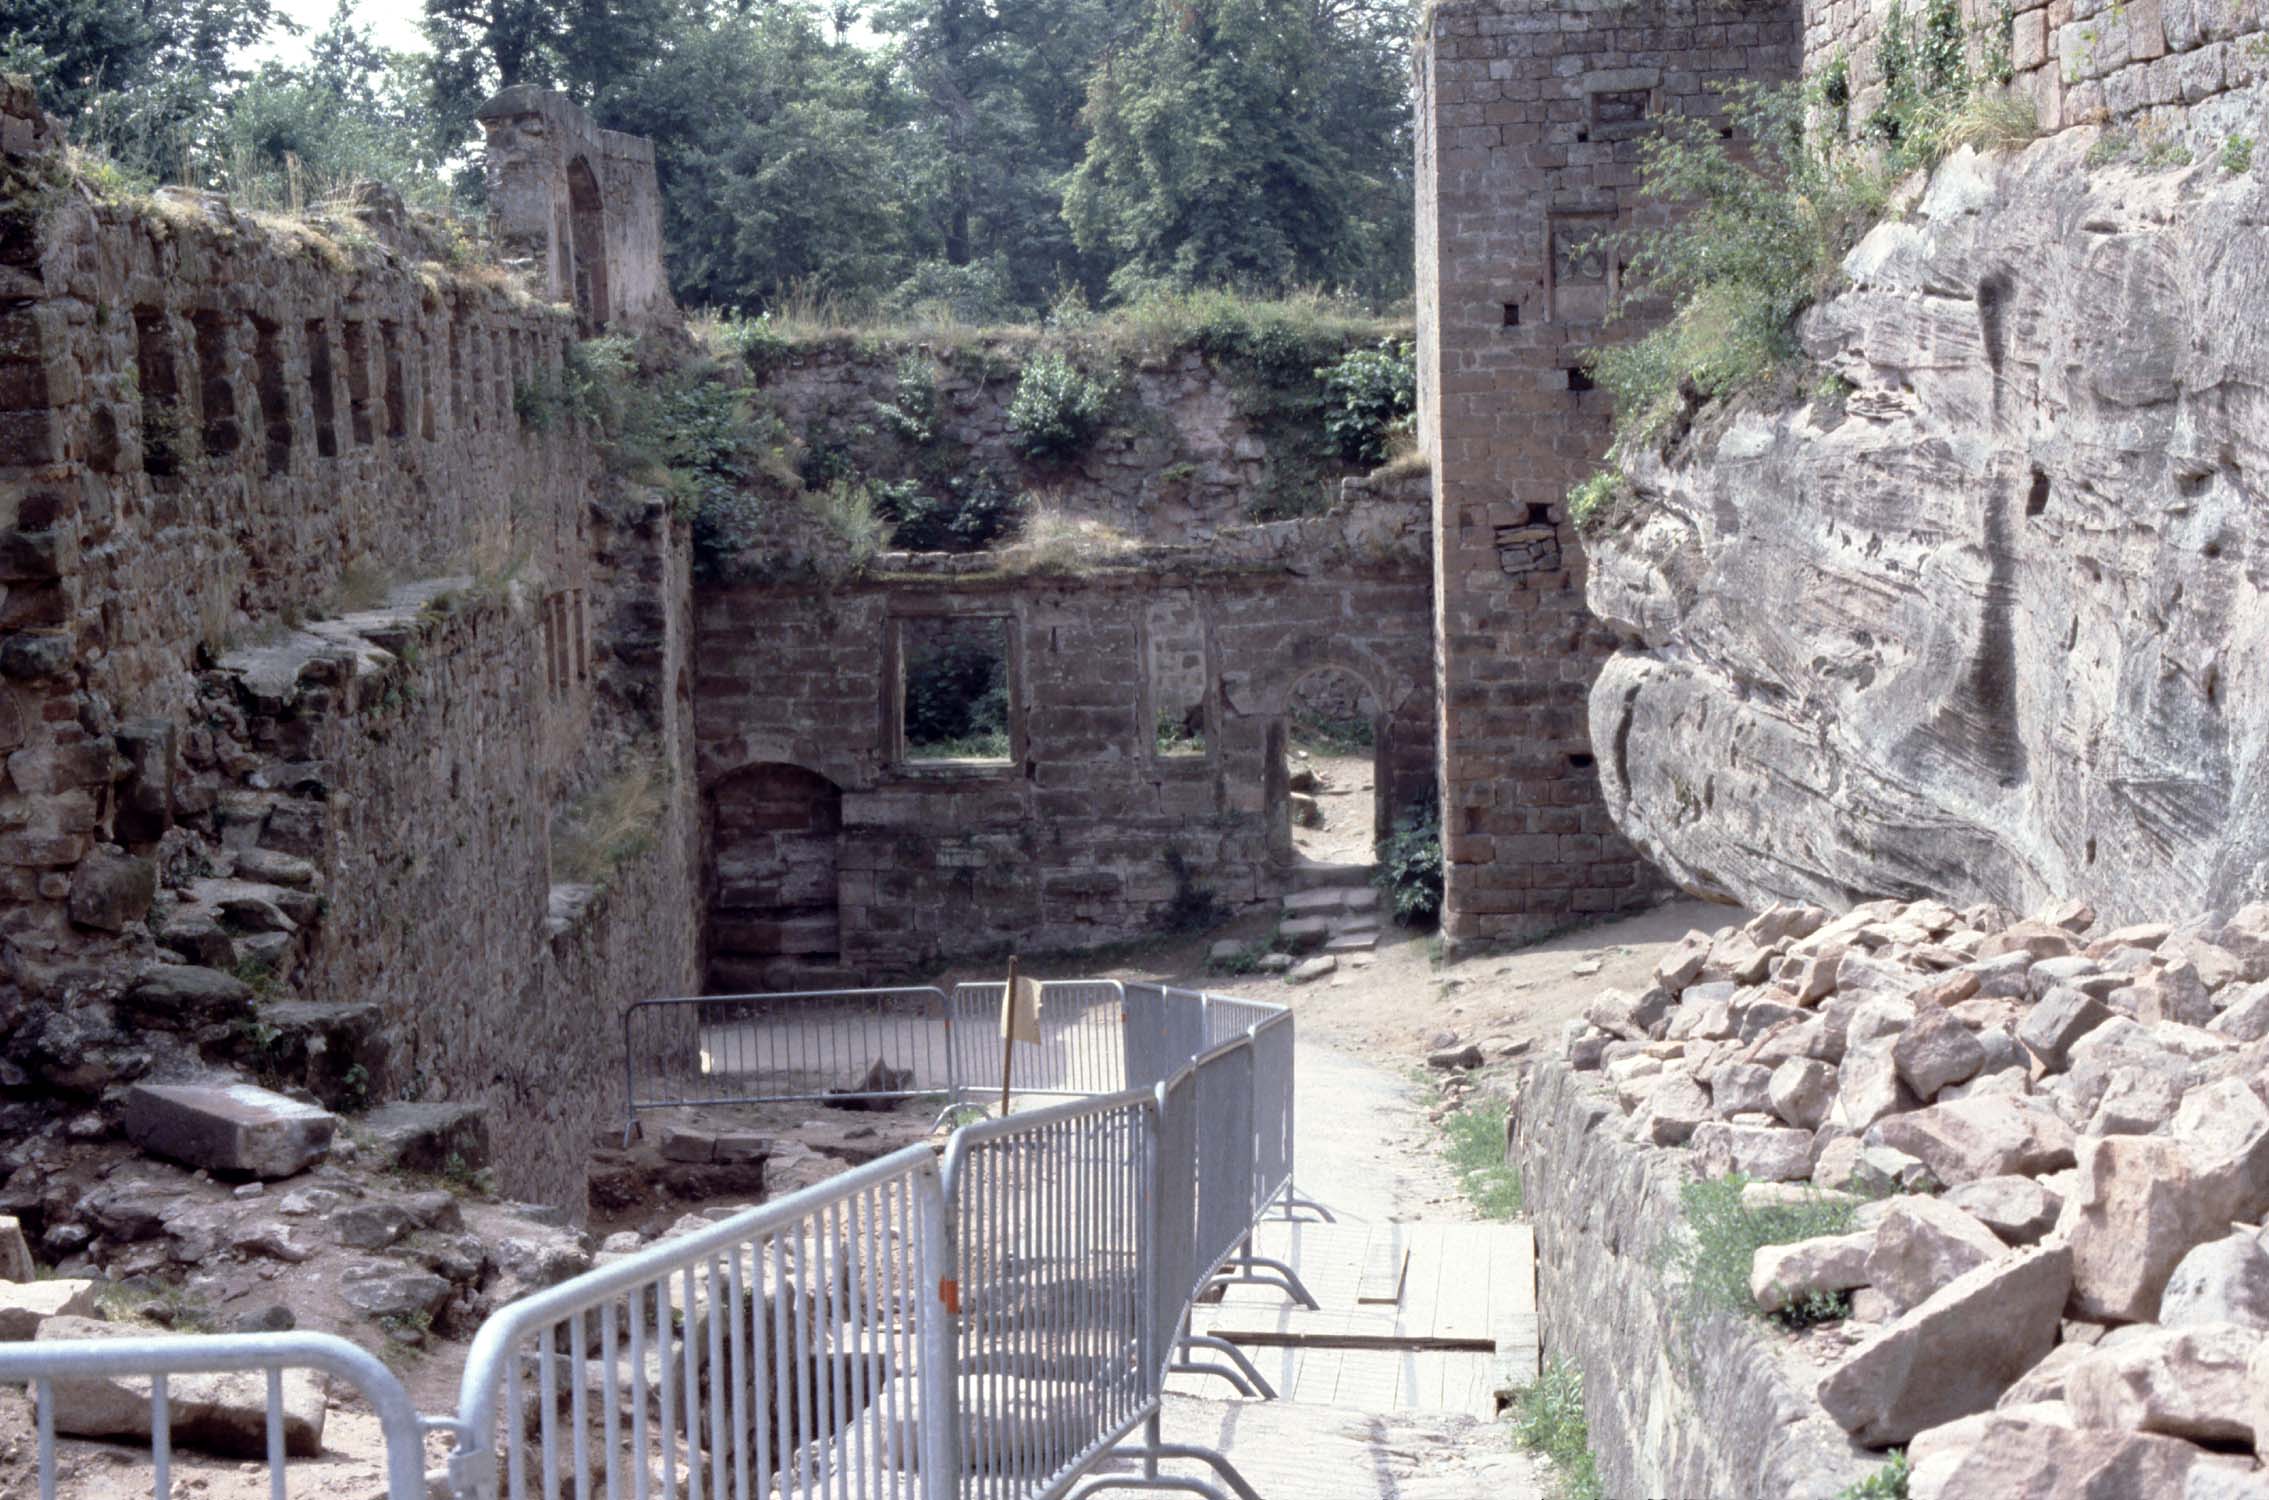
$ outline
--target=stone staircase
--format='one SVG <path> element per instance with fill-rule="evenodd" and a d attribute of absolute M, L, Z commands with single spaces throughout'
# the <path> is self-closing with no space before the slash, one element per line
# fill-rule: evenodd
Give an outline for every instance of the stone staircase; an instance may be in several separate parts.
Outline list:
<path fill-rule="evenodd" d="M 1321 952 L 1336 955 L 1373 951 L 1380 935 L 1380 893 L 1372 881 L 1373 872 L 1370 866 L 1305 864 L 1295 873 L 1295 889 L 1282 900 L 1283 915 L 1278 931 L 1278 944 L 1294 953 Z"/>

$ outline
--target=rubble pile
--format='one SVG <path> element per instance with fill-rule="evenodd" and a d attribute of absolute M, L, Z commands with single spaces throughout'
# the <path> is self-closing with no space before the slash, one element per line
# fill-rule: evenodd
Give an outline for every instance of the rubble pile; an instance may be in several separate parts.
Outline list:
<path fill-rule="evenodd" d="M 1852 1231 L 1757 1250 L 1749 1285 L 1760 1312 L 1849 1307 L 1823 1336 L 1834 1357 L 1816 1392 L 1821 1406 L 1862 1446 L 1907 1448 L 1913 1495 L 2170 1494 L 2269 1497 L 2253 1451 L 2269 1438 L 2269 907 L 2192 920 L 2111 928 L 2078 902 L 2028 920 L 1931 901 L 1870 903 L 1843 916 L 1787 905 L 1713 934 L 1693 933 L 1663 958 L 1644 993 L 1604 992 L 1567 1031 L 1570 1065 L 1603 1073 L 1637 1142 L 1691 1151 L 1703 1176 L 1743 1175 L 1745 1201 L 1833 1197 L 1851 1204 Z"/>

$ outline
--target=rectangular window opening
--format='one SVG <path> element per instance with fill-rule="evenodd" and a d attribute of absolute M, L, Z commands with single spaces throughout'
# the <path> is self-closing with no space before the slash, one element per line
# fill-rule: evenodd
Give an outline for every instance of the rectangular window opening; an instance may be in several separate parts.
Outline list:
<path fill-rule="evenodd" d="M 319 455 L 325 458 L 335 457 L 338 450 L 335 407 L 334 376 L 327 325 L 320 319 L 310 319 L 305 325 L 312 410 L 316 426 L 316 444 Z"/>
<path fill-rule="evenodd" d="M 1009 765 L 1011 758 L 1010 620 L 1007 616 L 907 618 L 899 622 L 901 744 L 905 761 L 918 764 Z"/>
<path fill-rule="evenodd" d="M 206 456 L 218 459 L 235 453 L 240 445 L 242 434 L 236 409 L 235 385 L 231 375 L 231 342 L 228 324 L 221 314 L 209 310 L 192 313 L 192 325 L 200 378 L 200 396 L 204 419 L 202 434 Z"/>
<path fill-rule="evenodd" d="M 1519 327 L 1521 323 L 1520 307 L 1518 303 L 1513 301 L 1509 301 L 1502 304 L 1503 327 Z"/>
<path fill-rule="evenodd" d="M 1152 753 L 1159 759 L 1202 758 L 1208 753 L 1207 712 L 1209 677 L 1204 627 L 1192 594 L 1176 590 L 1150 604 L 1146 625 L 1148 699 L 1152 717 Z"/>
<path fill-rule="evenodd" d="M 384 364 L 384 397 L 388 438 L 398 440 L 407 436 L 407 411 L 405 366 L 398 325 L 390 321 L 380 323 L 380 334 Z"/>
<path fill-rule="evenodd" d="M 286 387 L 286 372 L 278 341 L 280 326 L 270 319 L 254 316 L 256 379 L 266 445 L 266 472 L 270 477 L 287 473 L 290 467 L 293 436 L 290 403 Z"/>
<path fill-rule="evenodd" d="M 160 308 L 142 307 L 134 312 L 137 340 L 137 371 L 142 407 L 142 454 L 144 471 L 160 477 L 178 474 L 189 453 L 191 430 L 183 412 L 168 315 Z"/>
<path fill-rule="evenodd" d="M 370 445 L 375 437 L 370 405 L 371 397 L 370 358 L 365 324 L 359 320 L 346 320 L 342 327 L 342 339 L 346 364 L 353 440 L 359 446 Z"/>

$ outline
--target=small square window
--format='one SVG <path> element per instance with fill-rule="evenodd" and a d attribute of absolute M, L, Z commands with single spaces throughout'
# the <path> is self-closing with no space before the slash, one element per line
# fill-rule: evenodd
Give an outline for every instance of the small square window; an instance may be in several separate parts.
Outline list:
<path fill-rule="evenodd" d="M 902 760 L 915 765 L 1006 766 L 1012 762 L 1010 620 L 1007 616 L 912 617 L 899 621 L 899 732 Z"/>

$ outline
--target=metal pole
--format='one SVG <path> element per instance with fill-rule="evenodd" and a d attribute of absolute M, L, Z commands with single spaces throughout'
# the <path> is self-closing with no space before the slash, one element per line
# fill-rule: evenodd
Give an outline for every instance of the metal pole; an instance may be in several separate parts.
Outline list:
<path fill-rule="evenodd" d="M 1000 1026 L 1002 1041 L 1002 1084 L 1000 1113 L 1004 1119 L 1009 1114 L 1014 1040 L 1014 1010 L 1017 979 L 1017 958 L 1012 955 L 1009 961 L 1007 982 L 1004 988 L 1000 1017 Z"/>

